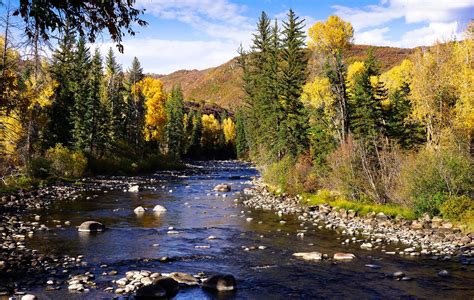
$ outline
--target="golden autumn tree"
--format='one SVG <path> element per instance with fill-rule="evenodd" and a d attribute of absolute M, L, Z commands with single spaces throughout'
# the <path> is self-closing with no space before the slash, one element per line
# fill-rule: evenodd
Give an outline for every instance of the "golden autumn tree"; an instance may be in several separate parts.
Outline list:
<path fill-rule="evenodd" d="M 330 88 L 335 100 L 334 107 L 338 126 L 337 131 L 341 142 L 346 141 L 349 130 L 349 126 L 348 99 L 346 81 L 346 67 L 344 59 L 344 52 L 351 46 L 354 32 L 352 25 L 337 16 L 331 16 L 325 21 L 317 22 L 311 26 L 308 32 L 309 39 L 308 44 L 309 48 L 318 53 L 326 57 L 329 67 L 326 73 L 330 83 Z"/>
<path fill-rule="evenodd" d="M 206 149 L 210 149 L 215 147 L 218 143 L 221 127 L 218 120 L 212 114 L 206 115 L 208 114 L 204 114 L 203 116 L 202 114 L 202 130 L 201 145 Z"/>
<path fill-rule="evenodd" d="M 144 134 L 146 141 L 161 141 L 164 137 L 164 129 L 166 122 L 166 116 L 165 105 L 167 96 L 164 91 L 162 82 L 160 80 L 150 77 L 146 77 L 141 81 L 137 85 L 145 99 L 145 105 L 146 111 L 145 115 Z"/>
<path fill-rule="evenodd" d="M 235 144 L 236 134 L 236 128 L 235 124 L 231 118 L 229 117 L 224 120 L 222 125 L 225 139 L 226 144 Z"/>

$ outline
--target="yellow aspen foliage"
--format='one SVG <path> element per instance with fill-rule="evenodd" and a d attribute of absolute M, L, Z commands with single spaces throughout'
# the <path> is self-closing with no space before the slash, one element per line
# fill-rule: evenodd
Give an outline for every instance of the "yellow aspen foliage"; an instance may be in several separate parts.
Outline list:
<path fill-rule="evenodd" d="M 394 67 L 380 75 L 380 80 L 383 82 L 389 93 L 393 93 L 398 89 L 405 83 L 410 84 L 411 80 L 412 73 L 413 67 L 413 62 L 405 58 L 401 63 L 401 64 Z"/>
<path fill-rule="evenodd" d="M 0 127 L 0 153 L 3 157 L 12 159 L 15 163 L 18 158 L 18 151 L 17 147 L 24 137 L 26 131 L 23 125 L 21 120 L 21 116 L 15 111 L 11 111 L 9 114 L 0 114 L 0 124 L 3 124 Z"/>
<path fill-rule="evenodd" d="M 202 114 L 202 131 L 201 144 L 205 147 L 211 147 L 217 145 L 221 128 L 218 120 L 212 114 L 206 115 L 208 114 L 204 114 L 203 116 Z"/>
<path fill-rule="evenodd" d="M 334 98 L 331 91 L 330 86 L 329 78 L 325 77 L 315 77 L 315 79 L 311 82 L 306 83 L 303 87 L 303 92 L 301 97 L 303 102 L 308 105 L 315 108 L 323 108 L 326 112 L 334 103 Z"/>
<path fill-rule="evenodd" d="M 462 132 L 467 139 L 472 139 L 474 124 L 474 67 L 472 55 L 474 50 L 473 42 L 470 38 L 460 42 L 454 42 L 438 44 L 423 52 L 419 50 L 414 57 L 410 99 L 413 107 L 413 117 L 421 121 L 426 126 L 428 146 L 439 144 L 443 133 L 454 129 L 458 132 Z"/>
<path fill-rule="evenodd" d="M 146 77 L 136 85 L 138 87 L 145 98 L 145 105 L 146 109 L 145 118 L 144 135 L 146 141 L 160 141 L 164 136 L 164 129 L 166 122 L 165 104 L 167 97 L 163 89 L 163 85 L 160 80 L 150 77 Z"/>
<path fill-rule="evenodd" d="M 359 74 L 363 72 L 365 67 L 364 62 L 360 61 L 355 61 L 355 62 L 349 65 L 347 69 L 347 81 L 349 86 L 353 86 L 355 79 L 355 77 Z"/>
<path fill-rule="evenodd" d="M 225 142 L 228 144 L 233 144 L 235 143 L 236 135 L 236 128 L 235 124 L 232 119 L 228 117 L 223 122 L 223 126 L 222 124 L 225 140 Z"/>
<path fill-rule="evenodd" d="M 58 84 L 51 76 L 47 69 L 47 65 L 46 61 L 42 61 L 41 66 L 41 72 L 36 77 L 33 73 L 25 80 L 24 85 L 24 89 L 21 94 L 21 97 L 24 102 L 29 110 L 33 109 L 37 106 L 43 108 L 51 105 L 53 100 L 53 96 Z"/>
<path fill-rule="evenodd" d="M 317 50 L 326 53 L 337 54 L 341 50 L 347 49 L 352 43 L 354 31 L 352 25 L 348 22 L 346 22 L 339 17 L 334 15 L 328 17 L 327 21 L 325 22 L 320 21 L 311 26 L 308 32 L 309 39 L 308 43 L 309 49 Z"/>

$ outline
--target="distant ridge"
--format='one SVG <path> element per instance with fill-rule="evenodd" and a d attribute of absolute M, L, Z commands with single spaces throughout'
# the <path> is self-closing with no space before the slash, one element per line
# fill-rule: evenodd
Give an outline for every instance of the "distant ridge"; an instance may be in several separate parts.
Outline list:
<path fill-rule="evenodd" d="M 241 71 L 237 63 L 237 59 L 235 58 L 219 66 L 202 70 L 179 70 L 167 75 L 152 75 L 161 79 L 168 91 L 173 85 L 177 84 L 181 85 L 186 100 L 203 101 L 207 103 L 219 105 L 227 109 L 233 110 L 241 104 L 244 95 L 241 86 Z M 348 59 L 348 63 L 359 60 L 364 60 L 366 54 L 369 47 L 373 48 L 375 57 L 376 56 L 381 64 L 382 71 L 385 71 L 396 65 L 413 53 L 414 49 L 360 45 L 354 45 L 349 51 L 347 55 Z M 310 79 L 318 71 L 320 63 L 316 57 L 312 56 L 309 62 Z"/>

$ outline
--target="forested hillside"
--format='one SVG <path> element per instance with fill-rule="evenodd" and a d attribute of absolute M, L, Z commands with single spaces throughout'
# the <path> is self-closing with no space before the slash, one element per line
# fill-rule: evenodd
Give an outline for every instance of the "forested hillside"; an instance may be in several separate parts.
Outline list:
<path fill-rule="evenodd" d="M 234 109 L 240 105 L 244 96 L 241 79 L 242 71 L 238 66 L 235 58 L 219 66 L 203 70 L 180 70 L 167 75 L 154 75 L 162 81 L 166 89 L 170 89 L 174 85 L 179 83 L 183 90 L 184 97 L 188 99 L 203 100 L 210 103 L 215 103 L 226 108 Z M 415 51 L 412 49 L 408 49 L 388 47 L 373 47 L 374 56 L 380 61 L 382 72 L 398 64 Z M 347 58 L 349 62 L 352 61 L 363 60 L 367 53 L 369 46 L 361 45 L 354 45 L 349 49 L 347 49 Z M 307 55 L 309 56 L 308 69 L 314 75 L 320 68 L 318 57 L 308 50 Z"/>

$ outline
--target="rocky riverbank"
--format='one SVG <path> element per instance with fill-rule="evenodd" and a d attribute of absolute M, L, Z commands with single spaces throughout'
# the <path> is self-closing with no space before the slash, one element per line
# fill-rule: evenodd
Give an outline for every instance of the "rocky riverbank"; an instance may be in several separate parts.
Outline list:
<path fill-rule="evenodd" d="M 253 188 L 244 189 L 244 193 L 247 197 L 242 201 L 245 206 L 257 209 L 270 210 L 282 217 L 282 224 L 285 215 L 296 214 L 303 227 L 311 226 L 321 229 L 332 229 L 337 233 L 336 237 L 342 239 L 342 245 L 359 244 L 361 249 L 371 250 L 379 249 L 387 254 L 417 256 L 428 256 L 434 259 L 449 260 L 457 258 L 464 264 L 474 264 L 474 233 L 465 234 L 450 222 L 437 217 L 431 218 L 427 215 L 417 220 L 407 220 L 401 217 L 391 218 L 382 213 L 371 213 L 365 216 L 361 216 L 355 211 L 330 206 L 326 204 L 315 206 L 303 206 L 304 200 L 301 196 L 276 196 L 268 190 L 261 180 L 256 180 Z M 300 237 L 304 236 L 305 230 L 301 230 L 297 233 Z"/>
<path fill-rule="evenodd" d="M 202 273 L 194 275 L 177 272 L 169 274 L 164 274 L 148 271 L 129 271 L 122 279 L 113 279 L 120 275 L 116 270 L 103 271 L 110 268 L 106 265 L 91 265 L 83 255 L 72 256 L 60 254 L 42 253 L 28 247 L 27 240 L 32 237 L 40 231 L 59 230 L 63 228 L 72 226 L 80 228 L 79 224 L 73 224 L 69 221 L 51 220 L 43 220 L 37 213 L 42 210 L 48 209 L 56 201 L 73 201 L 90 200 L 110 191 L 118 190 L 127 193 L 134 193 L 144 189 L 152 190 L 163 189 L 165 185 L 160 185 L 161 179 L 149 177 L 109 177 L 83 179 L 73 184 L 68 183 L 49 186 L 30 191 L 20 191 L 0 196 L 0 297 L 13 295 L 20 299 L 37 299 L 34 295 L 28 293 L 32 288 L 43 287 L 49 291 L 65 289 L 72 293 L 86 293 L 93 289 L 100 289 L 106 292 L 125 295 L 136 294 L 144 297 L 160 295 L 167 297 L 173 296 L 181 286 L 195 286 L 213 290 L 234 290 L 236 283 L 232 275 L 219 274 L 209 275 Z M 163 257 L 159 260 L 165 263 L 174 260 L 174 258 Z M 179 173 L 185 176 L 193 170 Z M 163 213 L 164 208 L 157 205 Z M 164 177 L 168 176 L 165 172 Z"/>

